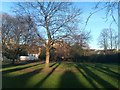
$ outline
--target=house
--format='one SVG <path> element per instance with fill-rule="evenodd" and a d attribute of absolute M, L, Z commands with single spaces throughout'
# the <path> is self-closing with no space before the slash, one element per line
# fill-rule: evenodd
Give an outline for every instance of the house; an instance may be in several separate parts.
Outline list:
<path fill-rule="evenodd" d="M 116 49 L 107 49 L 106 52 L 106 54 L 113 54 L 117 52 Z M 105 50 L 98 50 L 97 49 L 96 54 L 105 54 Z"/>
<path fill-rule="evenodd" d="M 36 45 L 32 45 L 30 46 L 26 46 L 26 48 L 28 55 L 26 56 L 20 56 L 20 60 L 35 60 L 39 59 L 39 55 L 41 54 L 41 47 Z"/>

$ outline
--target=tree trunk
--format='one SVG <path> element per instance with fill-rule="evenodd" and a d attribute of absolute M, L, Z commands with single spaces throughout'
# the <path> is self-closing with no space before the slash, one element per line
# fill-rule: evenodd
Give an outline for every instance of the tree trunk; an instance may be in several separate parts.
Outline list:
<path fill-rule="evenodd" d="M 13 59 L 12 62 L 12 64 L 15 64 L 15 59 Z"/>
<path fill-rule="evenodd" d="M 45 67 L 48 68 L 49 68 L 49 63 L 50 55 L 50 51 L 48 46 L 46 46 L 46 56 Z"/>
<path fill-rule="evenodd" d="M 45 22 L 46 30 L 48 38 L 48 42 L 46 44 L 46 58 L 45 67 L 48 68 L 49 68 L 49 64 L 50 54 L 50 46 L 51 36 L 49 30 L 48 23 L 47 16 L 45 16 Z"/>

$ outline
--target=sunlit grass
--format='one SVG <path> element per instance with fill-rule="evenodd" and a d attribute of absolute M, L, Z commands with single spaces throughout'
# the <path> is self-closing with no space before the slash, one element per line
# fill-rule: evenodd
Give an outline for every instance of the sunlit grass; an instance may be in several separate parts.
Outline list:
<path fill-rule="evenodd" d="M 117 71 L 118 66 L 116 65 L 109 64 L 91 63 L 75 63 L 71 62 L 55 63 L 50 63 L 50 69 L 45 71 L 43 69 L 45 65 L 38 62 L 34 63 L 30 63 L 23 65 L 14 66 L 8 67 L 3 68 L 3 88 L 11 88 L 9 87 L 16 88 L 60 88 L 64 87 L 83 88 L 118 88 L 118 78 L 120 78 L 119 75 L 119 71 Z"/>

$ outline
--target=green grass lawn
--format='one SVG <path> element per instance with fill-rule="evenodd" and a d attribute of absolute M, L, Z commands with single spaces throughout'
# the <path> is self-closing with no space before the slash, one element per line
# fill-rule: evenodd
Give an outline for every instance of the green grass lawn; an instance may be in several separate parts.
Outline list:
<path fill-rule="evenodd" d="M 119 83 L 120 73 L 118 70 L 119 66 L 116 64 L 110 64 L 92 63 L 71 63 L 73 62 L 56 63 L 54 62 L 50 63 L 50 69 L 48 70 L 43 70 L 44 66 L 45 65 L 38 62 L 33 62 L 35 63 L 29 63 L 21 65 L 12 66 L 8 66 L 4 67 L 0 71 L 2 71 L 2 84 L 3 88 L 119 88 Z"/>

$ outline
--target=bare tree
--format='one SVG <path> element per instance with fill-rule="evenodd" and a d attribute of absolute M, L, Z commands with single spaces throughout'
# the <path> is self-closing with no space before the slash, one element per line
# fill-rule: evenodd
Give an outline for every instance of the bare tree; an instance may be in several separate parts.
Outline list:
<path fill-rule="evenodd" d="M 99 41 L 98 39 L 98 43 L 102 49 L 103 47 L 104 49 L 104 53 L 106 54 L 107 53 L 108 45 L 108 29 L 103 29 L 100 34 L 99 39 L 98 37 Z"/>
<path fill-rule="evenodd" d="M 108 40 L 110 49 L 114 49 L 113 48 L 117 50 L 118 44 L 118 34 L 114 29 L 110 28 L 108 30 L 107 28 L 108 34 Z"/>
<path fill-rule="evenodd" d="M 86 21 L 85 26 L 84 30 L 85 29 L 91 17 L 95 14 L 101 11 L 105 11 L 105 17 L 104 18 L 107 22 L 108 20 L 108 18 L 112 18 L 112 20 L 110 24 L 110 26 L 114 23 L 118 26 L 119 23 L 117 22 L 118 20 L 116 18 L 115 14 L 113 13 L 118 12 L 118 18 L 120 15 L 119 11 L 120 13 L 120 7 L 119 9 L 120 3 L 120 2 L 116 1 L 114 2 L 104 2 L 106 3 L 99 2 L 96 4 L 95 5 L 93 8 L 93 11 L 89 13 L 91 14 L 87 17 Z"/>
<path fill-rule="evenodd" d="M 45 44 L 46 50 L 46 67 L 49 67 L 50 52 L 50 48 L 51 49 L 54 42 L 54 41 L 60 37 L 64 36 L 68 30 L 68 29 L 66 28 L 71 27 L 72 24 L 76 23 L 76 22 L 81 14 L 81 10 L 74 7 L 73 7 L 71 3 L 63 2 L 28 2 L 24 3 L 17 3 L 17 7 L 18 9 L 14 11 L 18 14 L 22 16 L 23 15 L 28 15 L 32 17 L 30 18 L 33 18 L 35 22 L 38 29 L 37 31 L 38 33 L 39 39 Z M 40 32 L 43 32 L 41 31 L 45 31 L 45 36 L 43 37 Z"/>
<path fill-rule="evenodd" d="M 12 30 L 13 26 L 14 25 L 12 25 L 14 20 L 13 19 L 12 17 L 7 14 L 3 14 L 2 17 L 2 44 L 5 45 L 5 43 L 9 42 L 10 40 L 11 37 L 12 39 L 12 33 L 9 32 Z"/>
<path fill-rule="evenodd" d="M 103 3 L 102 2 L 98 2 L 93 9 L 96 11 L 91 12 L 86 21 L 85 27 L 85 29 L 91 17 L 96 13 L 100 11 L 105 11 L 105 18 L 104 18 L 107 22 L 109 18 L 112 18 L 112 20 L 110 24 L 110 28 L 112 24 L 115 23 L 116 25 L 117 27 L 118 25 L 118 42 L 117 40 L 118 44 L 117 42 L 118 46 L 118 49 L 120 49 L 120 42 L 119 44 L 120 40 L 120 31 L 119 33 L 120 29 L 119 31 L 120 25 L 119 21 L 120 17 L 120 1 L 118 0 L 113 1 L 115 2 L 110 2 L 112 1 Z M 118 14 L 115 14 L 115 12 L 118 12 Z M 117 15 L 118 18 L 116 18 Z"/>
<path fill-rule="evenodd" d="M 118 37 L 118 33 L 116 32 L 115 32 L 113 38 L 113 43 L 114 49 L 116 49 L 117 51 L 119 44 Z"/>
<path fill-rule="evenodd" d="M 103 3 L 104 2 L 99 2 L 96 4 L 95 5 L 92 9 L 94 10 L 91 12 L 90 13 L 86 20 L 84 30 L 85 30 L 88 24 L 91 17 L 97 13 L 101 11 L 105 11 L 105 17 L 103 17 L 105 20 L 106 23 L 109 19 L 110 17 L 111 19 L 110 26 L 109 26 L 110 28 L 113 23 L 117 24 L 115 25 L 118 26 L 118 40 L 116 35 L 117 42 L 116 40 L 116 48 L 118 45 L 118 49 L 120 49 L 120 31 L 119 33 L 120 29 L 119 31 L 120 25 L 120 23 L 118 22 L 120 18 L 120 1 L 118 0 L 113 1 L 111 3 L 111 1 Z M 111 40 L 111 49 L 112 47 L 112 43 L 113 43 Z M 118 12 L 116 15 L 115 12 Z M 118 18 L 116 18 L 117 15 Z"/>
<path fill-rule="evenodd" d="M 25 19 L 28 17 L 21 17 L 15 16 L 11 16 L 5 13 L 1 16 L 3 16 L 2 21 L 2 42 L 3 46 L 2 44 L 3 49 L 3 53 L 4 55 L 8 53 L 13 55 L 7 55 L 12 57 L 9 58 L 13 59 L 13 64 L 14 62 L 16 57 L 19 52 L 19 48 L 20 44 L 22 44 L 23 41 L 23 44 L 28 44 L 28 39 L 30 43 L 31 42 L 32 42 L 37 35 L 34 31 L 35 27 L 33 28 L 34 27 L 30 28 L 29 26 L 29 22 L 28 24 Z"/>
<path fill-rule="evenodd" d="M 35 43 L 39 41 L 37 41 L 38 37 L 36 32 L 36 28 L 37 29 L 33 20 L 33 19 L 30 18 L 30 16 L 26 16 L 22 17 L 18 15 L 17 17 L 16 15 L 16 18 L 18 25 L 19 32 L 21 31 L 21 33 L 19 37 L 20 37 L 20 43 L 23 44 L 32 44 L 34 42 Z M 17 30 L 16 32 L 18 35 L 19 33 L 17 33 Z"/>
<path fill-rule="evenodd" d="M 106 54 L 107 50 L 108 49 L 110 48 L 112 51 L 112 49 L 116 49 L 117 51 L 118 43 L 118 36 L 116 32 L 114 32 L 116 31 L 110 28 L 107 28 L 102 30 L 98 39 L 99 39 L 98 41 L 98 45 L 99 43 L 100 47 L 103 47 Z"/>
<path fill-rule="evenodd" d="M 91 38 L 90 32 L 91 34 L 90 30 L 89 32 L 82 31 L 78 34 L 76 34 L 73 36 L 74 42 L 75 43 L 79 44 L 81 48 L 83 48 L 87 47 L 89 42 Z"/>
<path fill-rule="evenodd" d="M 108 29 L 109 33 L 109 36 L 108 36 L 110 43 L 110 49 L 113 49 L 113 33 L 112 29 Z"/>

